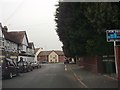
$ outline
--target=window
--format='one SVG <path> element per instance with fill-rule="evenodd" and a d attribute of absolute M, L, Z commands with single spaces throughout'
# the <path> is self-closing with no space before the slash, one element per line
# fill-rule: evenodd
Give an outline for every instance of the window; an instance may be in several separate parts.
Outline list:
<path fill-rule="evenodd" d="M 57 57 L 57 55 L 54 56 Z"/>

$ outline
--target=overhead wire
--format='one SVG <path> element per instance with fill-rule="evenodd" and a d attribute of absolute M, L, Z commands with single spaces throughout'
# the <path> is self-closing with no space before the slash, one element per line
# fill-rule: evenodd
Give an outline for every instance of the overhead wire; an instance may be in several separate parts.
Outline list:
<path fill-rule="evenodd" d="M 24 0 L 23 0 L 13 12 L 13 13 L 8 16 L 8 17 L 5 21 L 6 24 L 7 22 L 7 21 L 11 19 L 21 7 L 24 3 L 26 1 Z"/>

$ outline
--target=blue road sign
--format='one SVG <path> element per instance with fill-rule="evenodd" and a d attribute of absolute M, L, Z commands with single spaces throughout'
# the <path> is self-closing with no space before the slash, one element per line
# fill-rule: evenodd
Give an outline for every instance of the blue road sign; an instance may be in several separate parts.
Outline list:
<path fill-rule="evenodd" d="M 107 40 L 108 42 L 112 42 L 117 41 L 115 42 L 120 42 L 120 30 L 107 30 L 106 32 Z"/>

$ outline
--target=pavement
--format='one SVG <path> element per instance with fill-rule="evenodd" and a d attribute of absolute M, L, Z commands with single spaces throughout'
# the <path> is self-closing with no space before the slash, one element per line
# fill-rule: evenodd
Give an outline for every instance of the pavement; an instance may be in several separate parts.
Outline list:
<path fill-rule="evenodd" d="M 119 87 L 118 84 L 118 80 L 116 78 L 108 76 L 109 75 L 105 75 L 93 73 L 89 71 L 84 69 L 85 68 L 82 68 L 76 64 L 67 64 L 66 66 L 68 71 L 72 71 L 72 72 L 76 78 L 79 82 L 81 84 L 85 87 L 83 88 L 118 88 Z"/>

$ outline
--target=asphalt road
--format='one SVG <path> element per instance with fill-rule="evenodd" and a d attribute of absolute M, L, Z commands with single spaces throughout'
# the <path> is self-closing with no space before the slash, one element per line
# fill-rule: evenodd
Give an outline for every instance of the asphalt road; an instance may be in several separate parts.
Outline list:
<path fill-rule="evenodd" d="M 83 88 L 83 85 L 80 84 L 78 80 L 74 77 L 73 73 L 69 70 L 66 70 L 65 67 L 63 63 L 58 63 L 56 64 L 44 64 L 43 63 L 42 68 L 38 69 L 34 69 L 33 71 L 26 73 L 21 73 L 20 76 L 15 77 L 12 79 L 7 79 L 2 81 L 2 88 Z"/>

